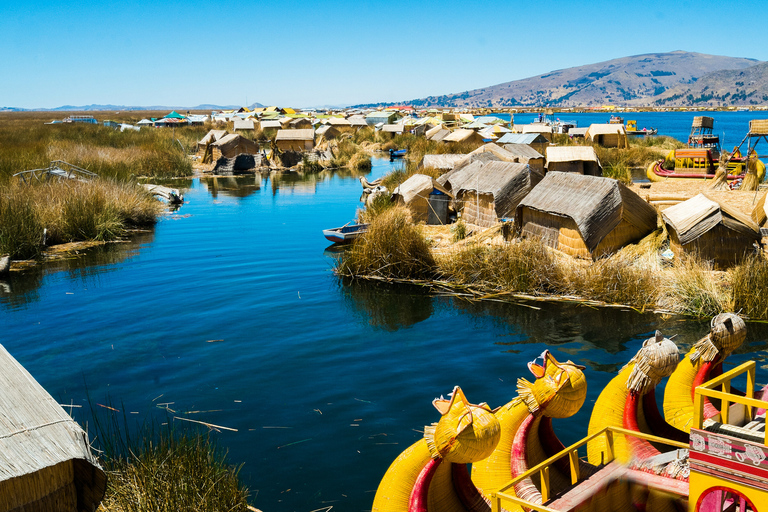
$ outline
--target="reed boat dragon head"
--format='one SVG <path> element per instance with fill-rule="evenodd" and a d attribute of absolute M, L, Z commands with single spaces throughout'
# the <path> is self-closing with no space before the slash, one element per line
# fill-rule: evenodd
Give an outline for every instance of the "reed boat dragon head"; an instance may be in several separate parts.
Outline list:
<path fill-rule="evenodd" d="M 663 336 L 661 331 L 657 330 L 654 336 L 645 340 L 641 348 L 627 364 L 625 368 L 632 365 L 630 374 L 627 379 L 626 386 L 630 391 L 643 394 L 654 388 L 665 378 L 670 376 L 675 370 L 680 359 L 678 347 L 672 340 Z"/>
<path fill-rule="evenodd" d="M 523 378 L 518 379 L 517 384 L 518 396 L 515 400 L 524 402 L 532 414 L 540 414 L 554 418 L 563 418 L 570 417 L 578 411 L 585 401 L 587 390 L 586 379 L 582 371 L 585 367 L 569 361 L 562 363 L 557 361 L 550 351 L 546 350 L 533 362 L 528 363 L 528 368 L 537 379 L 532 383 Z"/>
<path fill-rule="evenodd" d="M 461 388 L 457 386 L 449 396 L 449 399 L 441 398 L 433 400 L 433 405 L 442 415 L 439 422 L 426 427 L 424 436 L 432 458 L 441 458 L 449 462 L 464 464 L 478 461 L 487 458 L 497 446 L 501 436 L 501 428 L 499 422 L 488 405 L 484 403 L 475 405 L 470 403 L 466 398 Z"/>

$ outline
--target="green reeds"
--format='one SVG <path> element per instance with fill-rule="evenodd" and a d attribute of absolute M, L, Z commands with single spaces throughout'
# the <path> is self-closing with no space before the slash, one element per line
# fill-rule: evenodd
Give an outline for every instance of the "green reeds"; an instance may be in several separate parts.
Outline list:
<path fill-rule="evenodd" d="M 205 512 L 238 511 L 245 512 L 248 508 L 249 490 L 238 480 L 241 467 L 228 464 L 226 452 L 218 448 L 208 431 L 202 431 L 188 427 L 176 427 L 172 418 L 161 426 L 154 424 L 138 426 L 131 434 L 126 416 L 120 416 L 115 408 L 106 419 L 103 413 L 92 410 L 94 418 L 96 444 L 101 451 L 100 461 L 108 474 L 107 489 L 100 509 L 112 512 L 175 512 L 184 510 Z"/>
<path fill-rule="evenodd" d="M 410 279 L 428 279 L 434 277 L 436 264 L 425 239 L 418 229 L 409 221 L 409 212 L 403 207 L 392 207 L 372 220 L 366 233 L 356 240 L 352 247 L 344 253 L 337 265 L 336 270 L 339 275 L 351 277 L 364 276 L 375 276 L 383 278 Z"/>

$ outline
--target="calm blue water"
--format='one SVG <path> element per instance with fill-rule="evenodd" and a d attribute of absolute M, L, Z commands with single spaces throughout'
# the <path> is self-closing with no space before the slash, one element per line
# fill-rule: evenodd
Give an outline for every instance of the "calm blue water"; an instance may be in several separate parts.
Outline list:
<path fill-rule="evenodd" d="M 657 327 L 685 348 L 707 332 L 706 323 L 632 312 L 547 304 L 517 305 L 494 303 L 474 304 L 448 298 L 426 296 L 420 289 L 340 283 L 332 274 L 333 257 L 320 229 L 341 225 L 354 217 L 361 189 L 355 176 L 321 175 L 303 179 L 274 175 L 262 178 L 193 180 L 185 194 L 187 203 L 129 244 L 117 244 L 0 282 L 0 341 L 59 402 L 85 406 L 73 409 L 77 420 L 88 423 L 86 388 L 95 403 L 111 402 L 132 420 L 181 417 L 237 429 L 213 434 L 235 464 L 245 463 L 242 474 L 254 494 L 253 504 L 266 511 L 309 511 L 333 505 L 334 510 L 369 511 L 378 482 L 392 460 L 421 435 L 417 431 L 438 418 L 430 400 L 461 384 L 470 400 L 500 406 L 515 396 L 515 379 L 527 375 L 526 364 L 548 347 L 559 357 L 585 364 L 590 396 L 576 419 L 555 423 L 566 445 L 584 436 L 592 403 L 603 387 Z M 765 365 L 768 333 L 762 324 L 751 325 L 748 341 L 732 361 L 756 358 Z M 390 171 L 389 161 L 377 159 L 370 180 Z M 664 133 L 663 115 L 655 125 Z M 761 367 L 758 382 L 768 380 Z"/>
<path fill-rule="evenodd" d="M 719 135 L 722 148 L 729 150 L 740 143 L 748 131 L 750 119 L 768 119 L 768 112 L 729 112 L 703 111 L 701 112 L 623 112 L 616 113 L 624 118 L 625 123 L 629 120 L 636 120 L 638 129 L 649 128 L 658 128 L 658 135 L 670 136 L 686 142 L 690 133 L 692 121 L 695 116 L 708 116 L 713 117 L 714 121 L 713 133 Z M 608 123 L 612 113 L 602 113 L 557 113 L 554 117 L 566 121 L 575 121 L 579 127 L 587 127 L 593 123 Z M 519 124 L 527 124 L 535 121 L 539 114 L 514 114 L 514 121 Z M 493 114 L 499 117 L 509 120 L 509 114 Z"/>

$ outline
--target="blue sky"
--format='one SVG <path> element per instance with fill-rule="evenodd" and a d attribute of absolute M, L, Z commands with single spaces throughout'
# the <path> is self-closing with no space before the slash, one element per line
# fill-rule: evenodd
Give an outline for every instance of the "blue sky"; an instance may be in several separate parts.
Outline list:
<path fill-rule="evenodd" d="M 768 60 L 768 46 L 763 42 L 768 23 L 764 0 L 756 1 L 552 1 L 421 1 L 353 2 L 344 0 L 300 2 L 181 1 L 37 2 L 19 3 L 0 0 L 0 46 L 4 65 L 0 85 L 0 107 L 44 108 L 92 104 L 191 106 L 204 103 L 227 104 L 263 103 L 297 107 L 404 100 L 462 91 L 533 76 L 554 70 L 632 55 L 679 50 Z"/>

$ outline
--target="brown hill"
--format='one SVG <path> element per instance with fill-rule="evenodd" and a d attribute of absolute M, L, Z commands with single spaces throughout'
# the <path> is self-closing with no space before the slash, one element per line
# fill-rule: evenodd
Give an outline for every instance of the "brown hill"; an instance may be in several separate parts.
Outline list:
<path fill-rule="evenodd" d="M 733 70 L 723 70 L 707 74 L 691 84 L 677 86 L 666 91 L 655 101 L 655 105 L 696 106 L 745 106 L 762 105 L 768 103 L 768 61 L 748 68 Z"/>
<path fill-rule="evenodd" d="M 465 92 L 440 96 L 433 96 L 407 102 L 418 107 L 437 106 L 450 107 L 557 106 L 597 106 L 606 104 L 629 105 L 651 105 L 658 98 L 671 97 L 693 87 L 701 77 L 723 70 L 743 70 L 760 63 L 754 59 L 727 57 L 680 51 L 640 55 L 615 59 L 604 62 L 554 71 L 546 74 Z M 686 95 L 666 101 L 669 106 Z M 667 96 L 663 94 L 672 89 L 679 91 Z"/>

